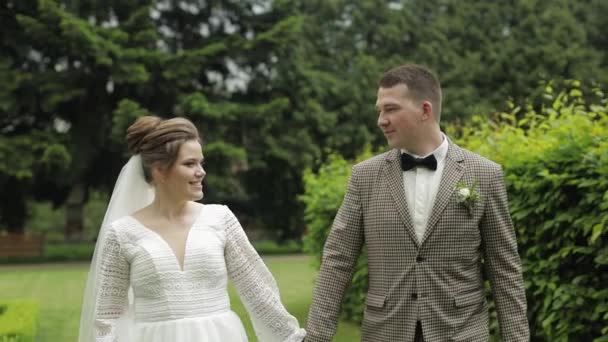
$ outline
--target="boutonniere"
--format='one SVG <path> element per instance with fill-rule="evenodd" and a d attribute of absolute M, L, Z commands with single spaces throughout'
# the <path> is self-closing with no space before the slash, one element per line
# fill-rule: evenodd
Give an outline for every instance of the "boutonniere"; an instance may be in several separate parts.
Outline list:
<path fill-rule="evenodd" d="M 480 200 L 481 196 L 476 190 L 478 181 L 476 180 L 470 187 L 465 184 L 467 183 L 461 182 L 458 183 L 455 188 L 457 197 L 457 202 L 463 205 L 468 209 L 469 215 L 472 215 L 473 208 L 476 202 Z"/>

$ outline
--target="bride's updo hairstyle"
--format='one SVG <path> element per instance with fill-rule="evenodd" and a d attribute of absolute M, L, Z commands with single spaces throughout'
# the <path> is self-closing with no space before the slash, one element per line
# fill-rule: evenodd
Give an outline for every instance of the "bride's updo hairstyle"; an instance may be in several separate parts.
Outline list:
<path fill-rule="evenodd" d="M 187 119 L 180 117 L 173 118 L 165 120 L 159 117 L 153 116 L 144 116 L 139 118 L 128 128 L 126 137 L 128 146 L 130 150 L 133 154 L 140 154 L 142 161 L 145 179 L 148 183 L 152 182 L 151 168 L 157 165 L 166 170 L 173 166 L 177 158 L 180 148 L 184 142 L 195 140 L 201 143 L 198 131 L 192 122 Z"/>

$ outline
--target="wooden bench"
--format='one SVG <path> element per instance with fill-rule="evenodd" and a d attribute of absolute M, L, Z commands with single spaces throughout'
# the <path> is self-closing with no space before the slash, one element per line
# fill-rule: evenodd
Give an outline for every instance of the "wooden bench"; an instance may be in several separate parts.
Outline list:
<path fill-rule="evenodd" d="M 0 257 L 19 257 L 42 256 L 44 251 L 45 242 L 45 238 L 44 234 L 0 234 Z"/>

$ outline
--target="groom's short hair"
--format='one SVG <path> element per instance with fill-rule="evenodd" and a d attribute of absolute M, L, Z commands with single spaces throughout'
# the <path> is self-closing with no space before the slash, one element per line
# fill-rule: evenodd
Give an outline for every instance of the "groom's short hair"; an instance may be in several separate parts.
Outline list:
<path fill-rule="evenodd" d="M 441 87 L 437 77 L 430 69 L 425 66 L 416 64 L 406 64 L 394 68 L 384 73 L 379 82 L 379 87 L 386 88 L 390 88 L 399 84 L 405 84 L 412 99 L 417 101 L 430 100 L 433 106 L 433 110 L 438 124 L 440 122 L 442 95 Z"/>

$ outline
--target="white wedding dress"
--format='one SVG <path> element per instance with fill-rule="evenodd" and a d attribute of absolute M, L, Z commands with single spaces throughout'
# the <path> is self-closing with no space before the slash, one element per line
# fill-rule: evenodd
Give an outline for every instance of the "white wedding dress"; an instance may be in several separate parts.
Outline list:
<path fill-rule="evenodd" d="M 130 215 L 111 223 L 101 254 L 100 289 L 95 308 L 95 326 L 97 341 L 123 342 L 120 337 L 118 319 L 128 307 L 128 288 L 132 286 L 134 298 L 134 330 L 129 342 L 243 342 L 248 340 L 240 319 L 230 308 L 227 286 L 228 279 L 231 280 L 250 316 L 259 342 L 276 341 L 301 341 L 305 336 L 296 319 L 288 313 L 282 305 L 275 280 L 249 242 L 237 219 L 225 205 L 203 205 L 200 214 L 192 226 L 186 241 L 184 262 L 182 270 L 172 249 L 160 235 L 144 226 Z"/>

